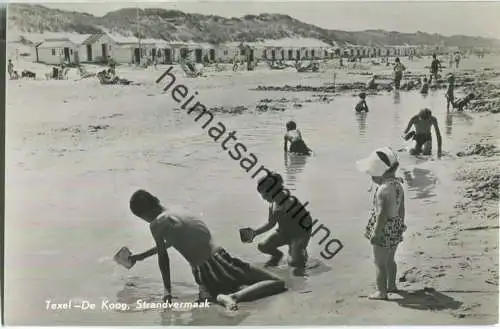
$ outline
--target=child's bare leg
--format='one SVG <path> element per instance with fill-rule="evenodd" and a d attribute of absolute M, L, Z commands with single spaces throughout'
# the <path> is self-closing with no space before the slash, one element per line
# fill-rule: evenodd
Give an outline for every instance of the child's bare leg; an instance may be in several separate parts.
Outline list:
<path fill-rule="evenodd" d="M 283 257 L 283 253 L 277 249 L 277 248 L 287 244 L 287 240 L 280 234 L 276 232 L 270 236 L 263 242 L 258 244 L 258 250 L 266 254 L 271 255 L 271 257 L 266 264 L 266 266 L 271 267 L 277 266 Z"/>
<path fill-rule="evenodd" d="M 396 292 L 398 291 L 396 283 L 397 269 L 397 265 L 395 261 L 395 257 L 396 249 L 397 247 L 394 248 L 389 250 L 389 252 L 386 266 L 387 276 L 387 287 L 388 287 L 387 291 L 390 292 Z"/>
<path fill-rule="evenodd" d="M 296 276 L 305 276 L 305 270 L 308 257 L 307 249 L 308 243 L 310 238 L 295 239 L 291 242 L 289 246 L 289 254 L 291 259 L 289 261 L 289 266 L 295 267 L 293 274 Z"/>
<path fill-rule="evenodd" d="M 388 254 L 388 249 L 374 245 L 373 248 L 375 265 L 376 267 L 376 281 L 377 291 L 368 297 L 370 299 L 387 299 L 387 273 L 386 266 Z"/>
<path fill-rule="evenodd" d="M 253 266 L 249 275 L 249 281 L 250 285 L 238 291 L 228 295 L 221 294 L 217 296 L 217 301 L 229 310 L 236 310 L 238 301 L 239 302 L 251 301 L 273 295 L 286 291 L 286 286 L 284 281 L 270 273 L 254 267 Z"/>

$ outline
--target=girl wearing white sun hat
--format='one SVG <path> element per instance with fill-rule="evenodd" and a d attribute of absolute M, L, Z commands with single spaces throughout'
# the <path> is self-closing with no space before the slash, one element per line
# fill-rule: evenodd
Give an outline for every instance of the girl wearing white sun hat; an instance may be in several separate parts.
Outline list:
<path fill-rule="evenodd" d="M 403 232 L 407 229 L 404 220 L 405 215 L 404 198 L 404 190 L 400 179 L 396 178 L 395 174 L 399 166 L 399 161 L 395 152 L 390 147 L 384 147 L 375 150 L 366 158 L 355 163 L 359 171 L 369 174 L 377 186 L 373 199 L 373 205 L 366 228 L 365 237 L 369 240 L 373 247 L 373 251 L 376 268 L 376 274 L 377 292 L 368 297 L 371 299 L 388 299 L 387 294 L 391 292 L 397 292 L 396 281 L 396 277 L 397 267 L 395 261 L 395 255 L 397 247 L 403 239 Z"/>

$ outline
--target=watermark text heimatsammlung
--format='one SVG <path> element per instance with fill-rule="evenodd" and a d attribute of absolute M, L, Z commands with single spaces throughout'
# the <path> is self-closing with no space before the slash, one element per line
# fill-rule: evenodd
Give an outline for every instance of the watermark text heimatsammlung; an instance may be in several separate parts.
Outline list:
<path fill-rule="evenodd" d="M 266 176 L 270 175 L 271 171 L 259 163 L 257 156 L 249 150 L 242 142 L 238 140 L 236 131 L 228 129 L 223 123 L 215 119 L 215 114 L 205 107 L 206 106 L 196 99 L 198 92 L 191 93 L 186 85 L 177 82 L 177 78 L 173 73 L 173 66 L 171 66 L 155 81 L 158 84 L 168 77 L 169 81 L 164 87 L 164 92 L 169 92 L 173 100 L 180 105 L 181 109 L 186 111 L 187 114 L 194 115 L 194 122 L 200 122 L 202 129 L 207 130 L 208 136 L 215 142 L 220 143 L 223 150 L 227 152 L 232 159 L 239 162 L 240 167 L 254 179 L 262 174 Z M 291 197 L 296 202 L 286 212 L 294 210 L 293 219 L 297 219 L 298 223 L 303 229 L 312 231 L 311 236 L 313 237 L 320 232 L 325 232 L 318 244 L 323 246 L 323 250 L 320 253 L 323 258 L 331 259 L 344 247 L 338 239 L 330 238 L 331 231 L 321 223 L 315 227 L 319 219 L 314 219 L 311 225 L 307 227 L 302 226 L 302 219 L 310 215 L 305 208 L 309 203 L 307 202 L 303 204 L 295 197 L 291 195 L 288 189 L 282 187 L 281 189 L 287 197 Z"/>

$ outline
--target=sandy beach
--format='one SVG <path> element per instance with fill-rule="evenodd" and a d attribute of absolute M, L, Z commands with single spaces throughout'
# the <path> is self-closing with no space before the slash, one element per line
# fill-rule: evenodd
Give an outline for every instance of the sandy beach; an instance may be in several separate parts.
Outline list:
<path fill-rule="evenodd" d="M 498 323 L 498 251 L 499 173 L 500 119 L 498 97 L 491 96 L 496 88 L 478 87 L 486 81 L 498 83 L 499 57 L 471 58 L 463 59 L 460 70 L 452 70 L 463 83 L 457 91 L 475 87 L 487 90 L 472 111 L 446 113 L 445 89 L 432 90 L 425 98 L 414 89 L 368 93 L 369 115 L 361 117 L 353 113 L 358 91 L 352 84 L 364 84 L 372 73 L 389 78 L 391 68 L 364 63 L 358 68 L 337 70 L 334 63 L 322 63 L 320 73 L 298 73 L 294 70 L 273 71 L 259 66 L 254 72 L 206 71 L 202 78 L 186 78 L 176 66 L 174 74 L 208 106 L 266 166 L 282 173 L 288 188 L 302 200 L 311 202 L 307 209 L 330 229 L 334 236 L 345 243 L 345 248 L 332 260 L 322 260 L 317 237 L 310 242 L 310 256 L 322 263 L 305 278 L 294 278 L 285 264 L 273 271 L 287 280 L 289 292 L 252 303 L 243 303 L 237 313 L 230 316 L 215 305 L 208 310 L 154 311 L 47 311 L 46 301 L 88 300 L 98 303 L 104 299 L 133 304 L 138 298 L 158 302 L 164 289 L 155 258 L 126 271 L 113 262 L 112 256 L 123 245 L 140 252 L 153 246 L 148 227 L 129 212 L 128 199 L 136 188 L 152 189 L 166 204 L 182 205 L 203 216 L 218 242 L 237 256 L 262 266 L 266 259 L 254 245 L 244 245 L 239 242 L 238 228 L 265 222 L 267 207 L 256 192 L 256 182 L 232 160 L 180 106 L 154 82 L 168 66 L 144 69 L 118 65 L 117 74 L 142 85 L 104 86 L 95 78 L 81 79 L 72 71 L 67 81 L 43 80 L 50 67 L 28 61 L 15 63 L 17 67 L 37 72 L 38 80 L 10 80 L 7 85 L 6 143 L 6 175 L 5 320 L 8 325 L 324 325 L 479 325 Z M 354 163 L 375 148 L 387 145 L 400 150 L 401 168 L 399 175 L 405 178 L 408 230 L 397 255 L 400 294 L 391 294 L 389 301 L 370 301 L 365 297 L 374 290 L 374 267 L 369 243 L 362 237 L 369 209 L 369 179 L 356 171 Z M 423 107 L 431 108 L 441 127 L 444 155 L 441 160 L 410 158 L 400 137 L 410 117 Z M 282 141 L 285 122 L 294 119 L 316 155 L 309 159 L 282 159 Z M 198 292 L 188 265 L 176 252 L 171 253 L 173 291 L 180 301 L 191 301 Z M 429 59 L 403 60 L 411 75 L 428 74 Z M 101 69 L 95 65 L 86 67 L 93 73 Z M 335 86 L 334 90 L 320 89 Z"/>

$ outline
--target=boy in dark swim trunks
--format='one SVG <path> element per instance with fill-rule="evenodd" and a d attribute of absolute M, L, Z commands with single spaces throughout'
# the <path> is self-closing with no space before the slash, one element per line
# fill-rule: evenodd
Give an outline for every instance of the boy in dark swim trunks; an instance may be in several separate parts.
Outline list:
<path fill-rule="evenodd" d="M 308 147 L 302 138 L 300 131 L 298 130 L 295 121 L 289 121 L 286 125 L 287 132 L 284 137 L 284 150 L 285 154 L 288 152 L 303 155 L 312 155 L 312 150 L 308 148 Z"/>
<path fill-rule="evenodd" d="M 431 64 L 430 73 L 431 73 L 430 76 L 429 84 L 431 84 L 434 77 L 434 79 L 437 84 L 438 79 L 438 75 L 439 71 L 442 71 L 441 62 L 437 59 L 437 55 L 435 54 L 433 54 L 433 59 Z"/>
<path fill-rule="evenodd" d="M 359 94 L 359 96 L 360 100 L 355 107 L 355 111 L 358 113 L 366 112 L 367 113 L 369 111 L 368 108 L 366 101 L 366 93 L 363 92 Z"/>
<path fill-rule="evenodd" d="M 413 138 L 415 141 L 415 147 L 410 150 L 410 154 L 415 155 L 423 154 L 424 155 L 432 155 L 432 139 L 431 128 L 434 127 L 436 135 L 438 147 L 438 157 L 441 157 L 442 153 L 442 140 L 437 120 L 432 114 L 430 109 L 425 108 L 420 111 L 417 115 L 413 116 L 409 122 L 407 127 L 404 132 L 403 135 L 407 134 L 414 125 L 415 129 L 415 134 Z"/>
<path fill-rule="evenodd" d="M 278 224 L 278 229 L 270 236 L 265 241 L 258 244 L 258 249 L 263 253 L 272 255 L 265 267 L 273 267 L 278 265 L 284 255 L 278 248 L 285 245 L 289 246 L 289 265 L 295 267 L 294 274 L 298 276 L 304 275 L 306 264 L 308 258 L 307 249 L 311 234 L 312 224 L 312 219 L 310 215 L 296 198 L 290 195 L 290 192 L 284 188 L 282 176 L 276 173 L 273 173 L 259 180 L 257 189 L 264 200 L 270 203 L 269 210 L 268 223 L 252 231 L 254 237 L 262 234 L 268 231 Z"/>
<path fill-rule="evenodd" d="M 156 247 L 142 253 L 130 256 L 130 260 L 134 263 L 158 253 L 158 262 L 162 276 L 165 290 L 163 301 L 171 301 L 170 263 L 167 249 L 172 246 L 187 260 L 191 267 L 195 280 L 200 288 L 200 298 L 209 298 L 216 301 L 231 310 L 237 309 L 237 302 L 242 301 L 248 301 L 279 293 L 286 290 L 284 281 L 269 273 L 255 267 L 246 262 L 231 256 L 222 248 L 216 245 L 213 240 L 210 231 L 204 223 L 193 216 L 183 211 L 174 211 L 163 206 L 156 197 L 144 190 L 137 190 L 130 199 L 130 210 L 137 216 L 149 223 L 151 232 L 156 243 Z M 243 285 L 248 287 L 242 289 Z"/>

